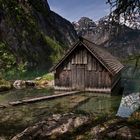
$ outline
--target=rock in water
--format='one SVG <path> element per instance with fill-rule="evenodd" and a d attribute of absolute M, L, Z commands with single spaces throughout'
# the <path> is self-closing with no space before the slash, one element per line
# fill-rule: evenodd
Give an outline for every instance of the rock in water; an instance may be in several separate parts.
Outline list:
<path fill-rule="evenodd" d="M 25 81 L 23 80 L 16 80 L 13 84 L 13 85 L 16 89 L 20 89 L 26 86 Z"/>
<path fill-rule="evenodd" d="M 3 79 L 0 79 L 0 92 L 10 90 L 12 88 L 12 84 L 10 82 Z"/>
<path fill-rule="evenodd" d="M 31 80 L 27 80 L 26 82 L 25 80 L 25 85 L 30 87 L 34 87 L 35 85 L 35 81 Z"/>
<path fill-rule="evenodd" d="M 56 114 L 50 117 L 45 121 L 40 122 L 24 130 L 23 132 L 12 138 L 12 140 L 24 140 L 31 139 L 29 140 L 38 139 L 47 139 L 53 136 L 53 137 L 57 137 L 56 138 L 68 132 L 72 132 L 74 129 L 79 127 L 90 122 L 90 120 L 88 116 L 79 115 L 75 115 L 71 113 L 69 114 L 63 114 L 65 115 Z"/>

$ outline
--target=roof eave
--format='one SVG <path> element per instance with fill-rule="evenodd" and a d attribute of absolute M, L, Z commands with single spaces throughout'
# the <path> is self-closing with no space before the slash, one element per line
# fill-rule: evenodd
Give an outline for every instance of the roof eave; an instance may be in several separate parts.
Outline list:
<path fill-rule="evenodd" d="M 57 64 L 52 67 L 49 71 L 50 72 L 52 72 L 56 70 L 59 66 L 60 64 L 61 66 L 61 63 L 70 55 L 68 54 L 72 54 L 71 53 L 77 46 L 78 45 L 82 42 L 79 40 L 66 52 L 66 53 Z"/>

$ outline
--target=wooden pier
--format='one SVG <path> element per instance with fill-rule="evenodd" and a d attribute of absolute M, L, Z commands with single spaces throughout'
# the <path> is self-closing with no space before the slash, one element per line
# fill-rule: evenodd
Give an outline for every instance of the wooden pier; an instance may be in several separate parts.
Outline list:
<path fill-rule="evenodd" d="M 20 101 L 10 102 L 9 101 L 9 105 L 14 106 L 16 106 L 24 104 L 32 103 L 41 101 L 45 100 L 49 100 L 58 98 L 66 96 L 68 96 L 82 92 L 80 91 L 70 91 L 72 92 L 68 92 L 55 95 L 46 96 L 40 97 L 29 99 L 25 99 Z"/>

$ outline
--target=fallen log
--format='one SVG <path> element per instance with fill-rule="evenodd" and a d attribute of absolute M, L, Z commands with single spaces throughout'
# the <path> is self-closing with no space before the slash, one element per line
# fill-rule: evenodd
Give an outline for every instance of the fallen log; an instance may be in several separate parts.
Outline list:
<path fill-rule="evenodd" d="M 9 102 L 9 105 L 15 106 L 24 104 L 38 102 L 44 100 L 49 100 L 61 97 L 68 96 L 78 93 L 80 93 L 80 91 L 71 91 L 73 92 L 68 92 L 55 95 L 46 96 L 40 97 L 30 99 L 20 100 L 22 101 Z"/>

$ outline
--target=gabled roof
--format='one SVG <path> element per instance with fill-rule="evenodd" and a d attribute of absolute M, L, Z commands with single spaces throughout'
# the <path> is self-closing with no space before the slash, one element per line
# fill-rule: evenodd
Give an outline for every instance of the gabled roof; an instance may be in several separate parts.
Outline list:
<path fill-rule="evenodd" d="M 99 62 L 100 61 L 101 64 L 113 75 L 117 74 L 124 66 L 113 56 L 107 51 L 99 46 L 88 40 L 82 37 L 80 37 L 78 42 L 69 49 L 63 57 L 56 65 L 51 68 L 51 71 L 53 71 L 68 57 L 74 50 L 79 44 L 83 44 L 88 51 L 91 52 L 92 55 L 97 58 Z"/>

